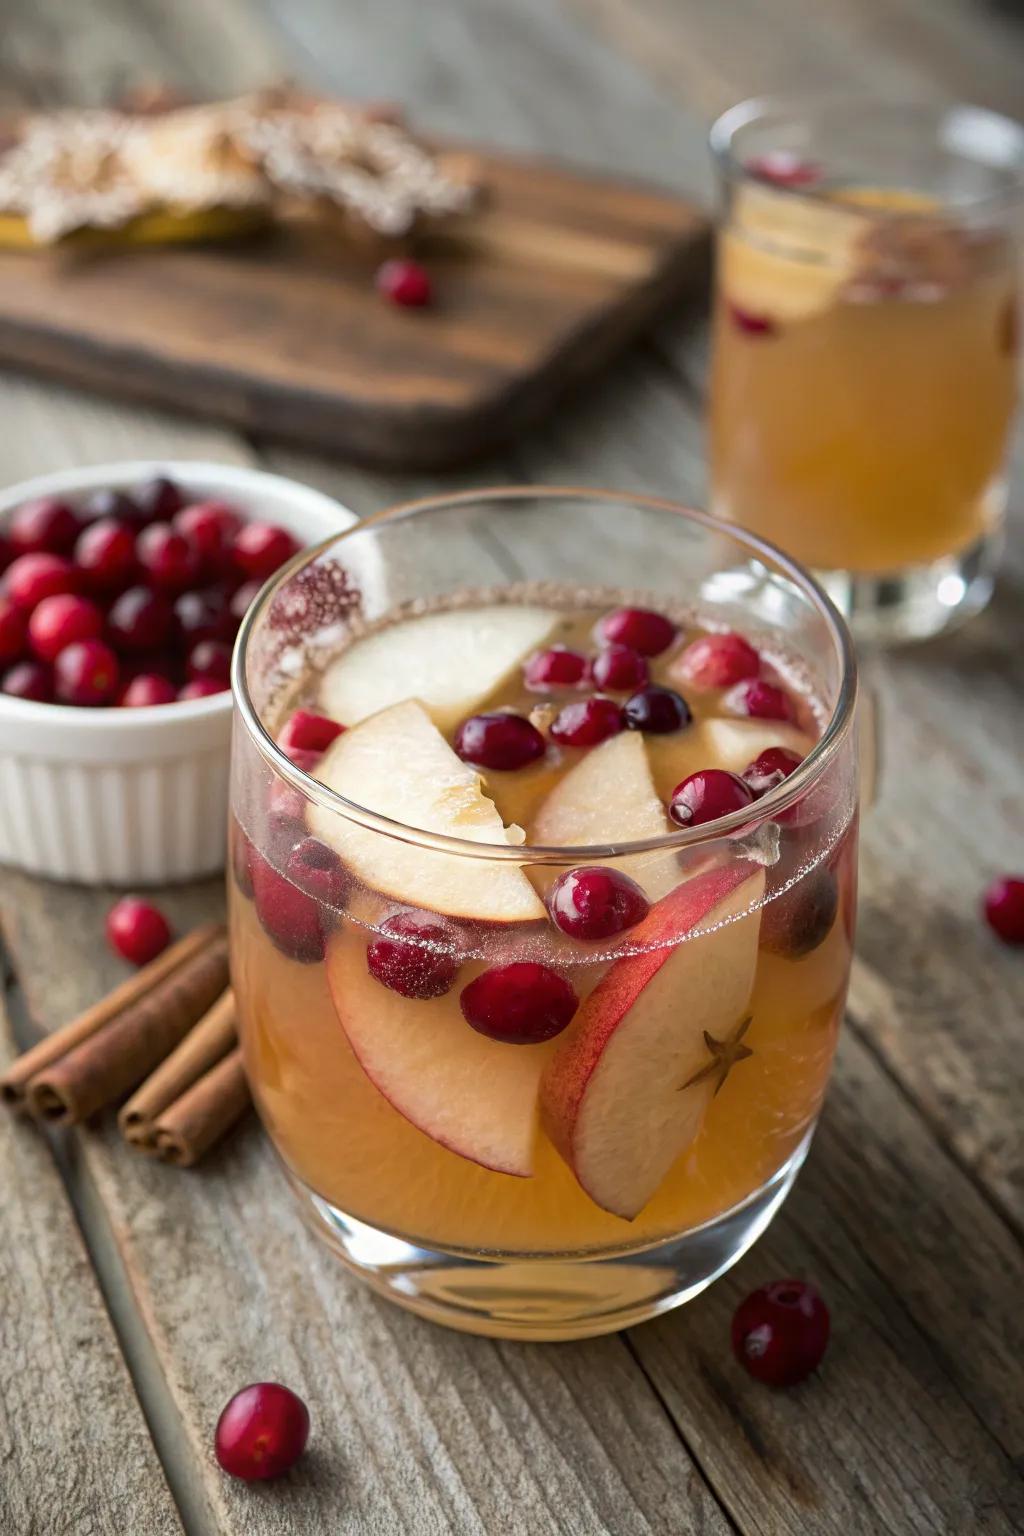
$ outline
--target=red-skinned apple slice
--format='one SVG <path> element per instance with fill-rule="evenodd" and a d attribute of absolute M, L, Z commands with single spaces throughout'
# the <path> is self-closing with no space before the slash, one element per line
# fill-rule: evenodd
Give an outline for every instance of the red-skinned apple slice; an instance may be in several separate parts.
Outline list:
<path fill-rule="evenodd" d="M 485 1038 L 467 1025 L 458 1004 L 462 977 L 451 992 L 438 998 L 410 1000 L 384 987 L 368 973 L 366 958 L 367 933 L 348 923 L 329 942 L 326 958 L 328 984 L 340 1023 L 363 1070 L 386 1100 L 425 1135 L 461 1156 L 495 1171 L 522 1177 L 532 1175 L 539 1080 L 555 1044 L 511 1047 Z"/>
<path fill-rule="evenodd" d="M 655 946 L 615 961 L 581 1006 L 566 1035 L 561 1038 L 540 1085 L 541 1113 L 545 1129 L 589 1196 L 604 1209 L 631 1221 L 645 1207 L 674 1163 L 696 1137 L 719 1077 L 716 1072 L 702 1073 L 717 1061 L 704 1036 L 726 1045 L 737 1038 L 752 991 L 765 871 L 747 860 L 736 860 L 693 877 L 661 900 L 629 935 L 630 947 Z"/>

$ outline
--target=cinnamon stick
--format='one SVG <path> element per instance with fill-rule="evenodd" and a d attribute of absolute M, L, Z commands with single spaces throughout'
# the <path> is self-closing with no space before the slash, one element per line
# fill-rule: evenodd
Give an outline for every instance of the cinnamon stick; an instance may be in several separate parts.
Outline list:
<path fill-rule="evenodd" d="M 55 1123 L 76 1124 L 135 1087 L 180 1042 L 196 1019 L 214 1004 L 228 983 L 227 939 L 222 933 L 80 1044 L 28 1081 L 27 1102 L 33 1113 Z"/>
<path fill-rule="evenodd" d="M 118 1125 L 123 1136 L 132 1145 L 143 1150 L 153 1150 L 153 1123 L 160 1114 L 177 1100 L 202 1076 L 235 1046 L 237 1039 L 234 993 L 229 988 L 199 1020 L 181 1042 L 122 1107 L 118 1116 Z"/>
<path fill-rule="evenodd" d="M 27 1089 L 32 1078 L 41 1073 L 99 1031 L 120 1013 L 129 1008 L 166 978 L 223 934 L 223 925 L 211 924 L 194 930 L 171 946 L 159 956 L 65 1026 L 45 1038 L 15 1060 L 0 1079 L 0 1098 L 9 1105 L 20 1107 L 25 1106 Z"/>
<path fill-rule="evenodd" d="M 153 1151 L 160 1160 L 182 1167 L 192 1166 L 242 1115 L 250 1102 L 249 1089 L 242 1065 L 241 1051 L 237 1047 L 198 1080 L 179 1098 L 162 1112 L 153 1123 Z"/>

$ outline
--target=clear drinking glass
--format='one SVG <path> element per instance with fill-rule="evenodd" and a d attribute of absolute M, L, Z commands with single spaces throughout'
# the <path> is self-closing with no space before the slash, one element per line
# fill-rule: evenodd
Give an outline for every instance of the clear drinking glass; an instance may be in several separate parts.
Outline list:
<path fill-rule="evenodd" d="M 269 585 L 244 622 L 236 650 L 230 893 L 232 964 L 245 1061 L 258 1109 L 307 1218 L 351 1270 L 397 1303 L 442 1323 L 490 1335 L 559 1340 L 617 1330 L 689 1299 L 741 1256 L 778 1210 L 807 1152 L 831 1068 L 850 967 L 856 884 L 855 674 L 849 635 L 834 608 L 806 572 L 756 537 L 665 501 L 536 487 L 474 492 L 395 508 L 300 556 Z M 644 839 L 575 847 L 473 840 L 401 823 L 339 795 L 274 743 L 282 721 L 352 639 L 405 615 L 469 605 L 541 602 L 572 611 L 626 600 L 666 611 L 680 624 L 739 630 L 797 681 L 803 708 L 816 710 L 819 738 L 792 776 L 729 818 Z M 470 1030 L 459 1006 L 466 987 L 483 972 L 519 962 L 545 965 L 571 984 L 581 1004 L 565 1034 L 545 1043 L 508 1045 Z M 566 870 L 592 866 L 627 872 L 652 899 L 650 920 L 615 939 L 584 944 L 556 930 L 544 909 L 522 910 Z M 423 962 L 458 975 L 444 995 L 402 996 L 370 975 L 368 950 L 402 904 L 429 912 L 444 934 L 418 938 Z M 527 833 L 547 769 L 543 762 L 506 790 Z M 629 787 L 621 780 L 592 786 L 615 827 L 627 824 Z M 429 773 L 412 746 L 380 755 L 378 775 Z M 328 842 L 346 873 L 339 885 L 316 852 Z"/>
<path fill-rule="evenodd" d="M 890 641 L 934 634 L 984 607 L 993 585 L 1006 497 L 1005 467 L 1017 392 L 1020 224 L 1024 189 L 1024 129 L 1007 119 L 968 105 L 940 107 L 824 97 L 744 102 L 719 118 L 710 135 L 724 202 L 718 245 L 710 430 L 714 511 L 775 541 L 815 571 L 860 638 Z"/>

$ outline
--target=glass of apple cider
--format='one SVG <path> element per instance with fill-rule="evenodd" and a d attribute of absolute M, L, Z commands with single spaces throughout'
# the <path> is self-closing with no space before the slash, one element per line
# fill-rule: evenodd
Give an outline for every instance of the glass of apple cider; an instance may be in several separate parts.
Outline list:
<path fill-rule="evenodd" d="M 976 107 L 900 105 L 825 97 L 805 102 L 752 101 L 733 108 L 714 125 L 711 140 L 725 202 L 718 241 L 710 426 L 713 510 L 775 541 L 813 569 L 849 619 L 857 638 L 891 641 L 934 634 L 982 608 L 992 591 L 1006 493 L 1005 470 L 1017 389 L 1020 223 L 1024 185 L 1024 128 Z"/>
<path fill-rule="evenodd" d="M 574 1338 L 621 1328 L 690 1298 L 739 1257 L 774 1216 L 806 1155 L 829 1075 L 852 957 L 856 855 L 855 677 L 848 632 L 827 597 L 797 565 L 752 535 L 664 501 L 527 487 L 465 494 L 398 507 L 297 558 L 263 593 L 243 625 L 236 653 L 230 892 L 233 973 L 246 1066 L 259 1111 L 307 1217 L 349 1267 L 400 1305 L 470 1332 L 540 1339 Z"/>

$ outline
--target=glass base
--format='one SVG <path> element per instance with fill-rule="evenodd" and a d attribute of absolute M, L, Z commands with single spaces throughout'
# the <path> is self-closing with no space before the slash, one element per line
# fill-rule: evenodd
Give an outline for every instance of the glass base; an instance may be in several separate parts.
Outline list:
<path fill-rule="evenodd" d="M 942 558 L 926 566 L 910 568 L 886 575 L 859 575 L 838 571 L 817 572 L 818 579 L 847 620 L 856 639 L 861 643 L 887 645 L 926 639 L 952 629 L 983 610 L 991 596 L 1002 547 L 1002 534 L 992 531 L 965 551 Z"/>
<path fill-rule="evenodd" d="M 600 1335 L 641 1323 L 691 1299 L 733 1265 L 761 1235 L 788 1194 L 814 1134 L 809 1131 L 799 1147 L 764 1186 L 733 1209 L 678 1238 L 636 1252 L 575 1259 L 560 1255 L 489 1260 L 422 1248 L 353 1219 L 315 1194 L 285 1169 L 308 1223 L 352 1272 L 393 1302 L 432 1321 L 473 1334 L 533 1341 L 563 1341 Z"/>

